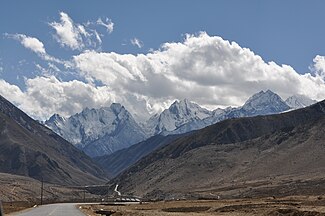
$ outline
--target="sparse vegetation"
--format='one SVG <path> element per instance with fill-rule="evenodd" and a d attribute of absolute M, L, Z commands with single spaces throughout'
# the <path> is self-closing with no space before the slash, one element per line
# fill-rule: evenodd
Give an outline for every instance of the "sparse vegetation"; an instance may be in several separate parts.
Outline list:
<path fill-rule="evenodd" d="M 271 197 L 258 199 L 241 199 L 219 200 L 202 200 L 164 201 L 148 203 L 127 205 L 120 206 L 92 205 L 82 206 L 81 208 L 83 212 L 87 213 L 87 215 L 95 216 L 95 210 L 100 209 L 117 211 L 113 216 L 149 216 L 153 215 L 158 216 L 167 216 L 171 215 L 176 216 L 220 215 L 225 216 L 299 216 L 325 216 L 325 209 L 323 206 L 323 202 L 319 201 L 317 196 L 292 196 L 290 197 L 286 197 L 275 199 Z"/>

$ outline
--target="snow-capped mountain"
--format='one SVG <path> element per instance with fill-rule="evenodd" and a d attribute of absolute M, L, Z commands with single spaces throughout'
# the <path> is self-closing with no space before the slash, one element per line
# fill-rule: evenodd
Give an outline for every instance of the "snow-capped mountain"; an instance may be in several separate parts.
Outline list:
<path fill-rule="evenodd" d="M 64 118 L 57 114 L 53 115 L 50 119 L 45 122 L 45 125 L 73 144 L 76 145 L 86 153 L 93 157 L 112 153 L 123 148 L 126 148 L 147 138 L 146 134 L 133 118 L 131 114 L 120 104 L 114 103 L 109 107 L 105 107 L 97 109 L 92 109 L 86 108 L 80 113 L 78 113 L 68 118 Z"/>
<path fill-rule="evenodd" d="M 212 115 L 212 111 L 207 110 L 192 102 L 186 99 L 179 101 L 175 101 L 168 109 L 164 110 L 161 114 L 157 114 L 152 117 L 147 121 L 146 125 L 148 134 L 152 135 L 164 133 L 162 134 L 168 134 L 168 133 L 176 130 L 183 125 L 187 123 L 199 122 L 204 119 Z M 190 127 L 184 131 L 187 132 L 193 129 Z"/>
<path fill-rule="evenodd" d="M 201 129 L 205 127 L 216 123 L 226 119 L 243 117 L 247 117 L 261 115 L 267 115 L 279 113 L 289 110 L 290 108 L 281 98 L 280 96 L 269 90 L 265 91 L 261 91 L 255 94 L 248 99 L 243 106 L 236 108 L 229 107 L 225 109 L 217 109 L 213 111 L 211 115 L 203 119 L 199 120 L 196 119 L 180 126 L 175 130 L 168 134 L 178 134 L 188 132 L 194 130 Z"/>
<path fill-rule="evenodd" d="M 89 109 L 87 108 L 80 113 L 74 115 L 68 118 L 64 118 L 57 114 L 54 115 L 44 123 L 54 131 L 61 136 L 77 146 L 89 155 L 93 157 L 112 153 L 123 148 L 126 148 L 147 138 L 157 134 L 165 135 L 172 134 L 180 134 L 195 130 L 201 129 L 205 127 L 230 118 L 247 117 L 261 115 L 267 115 L 285 112 L 289 110 L 307 106 L 316 102 L 304 96 L 293 96 L 283 101 L 280 96 L 269 90 L 265 91 L 261 91 L 255 94 L 248 99 L 242 107 L 229 107 L 225 109 L 218 109 L 210 111 L 186 99 L 179 101 L 175 101 L 170 107 L 159 114 L 154 115 L 147 121 L 140 126 L 133 118 L 131 114 L 120 104 L 113 104 L 109 107 L 97 109 Z"/>
<path fill-rule="evenodd" d="M 269 90 L 265 91 L 259 91 L 261 92 L 255 94 L 248 99 L 243 106 L 238 109 L 233 111 L 235 117 L 257 116 L 258 115 L 267 115 L 279 113 L 289 110 L 290 108 L 282 99 L 280 96 L 273 92 Z M 238 116 L 235 115 L 238 114 Z"/>
<path fill-rule="evenodd" d="M 290 108 L 295 109 L 303 108 L 311 105 L 317 102 L 317 101 L 311 99 L 306 96 L 302 95 L 294 95 L 286 99 L 286 103 Z"/>

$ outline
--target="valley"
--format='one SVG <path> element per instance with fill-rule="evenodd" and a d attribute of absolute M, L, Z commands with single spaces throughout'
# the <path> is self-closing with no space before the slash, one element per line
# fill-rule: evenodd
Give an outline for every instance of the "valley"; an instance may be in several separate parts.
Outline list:
<path fill-rule="evenodd" d="M 42 182 L 29 177 L 22 176 L 9 174 L 5 173 L 0 173 L 0 199 L 2 203 L 4 209 L 4 213 L 7 214 L 13 212 L 19 211 L 44 204 L 51 203 L 76 202 L 85 202 L 83 201 L 92 202 L 98 202 L 102 199 L 102 195 L 97 195 L 87 188 L 79 186 L 62 185 L 45 182 L 43 184 L 43 195 L 41 201 Z"/>
<path fill-rule="evenodd" d="M 7 164 L 15 168 L 19 164 L 16 171 L 11 169 L 12 174 L 0 174 L 1 185 L 7 185 L 2 190 L 6 211 L 14 211 L 40 202 L 40 194 L 41 176 L 45 181 L 47 186 L 44 203 L 83 201 L 100 201 L 109 197 L 120 197 L 113 191 L 117 183 L 123 196 L 135 196 L 151 202 L 153 212 L 161 215 L 178 212 L 200 212 L 205 214 L 220 212 L 231 215 L 242 211 L 252 215 L 257 214 L 250 208 L 258 208 L 262 213 L 276 212 L 283 207 L 289 207 L 284 202 L 271 208 L 266 204 L 258 204 L 268 197 L 283 199 L 290 196 L 306 196 L 317 197 L 325 193 L 324 182 L 325 163 L 322 157 L 325 151 L 322 145 L 325 125 L 325 106 L 323 101 L 307 107 L 290 111 L 287 105 L 274 93 L 268 91 L 256 94 L 247 101 L 244 106 L 236 109 L 228 109 L 225 119 L 199 130 L 191 130 L 184 134 L 162 132 L 143 141 L 112 153 L 91 159 L 75 147 L 37 122 L 30 118 L 2 97 L 1 103 L 2 129 L 8 140 L 16 140 L 11 144 L 3 139 L 7 145 L 24 146 L 22 155 Z M 55 176 L 44 179 L 45 173 L 53 174 L 57 166 L 61 171 L 60 164 L 64 161 L 68 161 L 64 168 L 68 168 L 71 163 L 78 164 L 82 171 L 75 170 L 82 176 L 90 175 L 86 169 L 90 166 L 96 167 L 98 177 L 74 180 L 73 172 L 69 172 L 71 180 Z M 44 137 L 50 135 L 56 142 L 65 143 L 51 147 L 51 151 L 45 149 L 51 146 L 51 139 L 42 148 L 44 153 L 29 153 L 31 147 L 37 150 Z M 172 110 L 177 110 L 178 117 L 192 113 L 188 110 L 180 112 L 179 104 L 191 102 L 186 101 L 178 103 L 174 103 L 167 112 L 169 117 Z M 58 150 L 60 157 L 46 160 L 49 165 L 38 159 L 39 156 L 51 158 L 51 154 L 56 155 Z M 214 200 L 209 207 L 200 207 L 200 202 L 195 200 Z M 126 206 L 122 215 L 135 214 L 135 208 Z M 152 201 L 167 201 L 165 208 L 158 208 Z M 76 154 L 88 163 L 84 165 L 74 158 Z M 67 150 L 56 149 L 69 147 L 75 154 L 66 154 Z M 39 171 L 25 171 L 37 164 Z M 114 105 L 114 109 L 123 110 L 120 105 Z M 26 140 L 32 140 L 33 145 L 26 145 Z M 96 208 L 96 206 L 86 206 L 84 210 Z M 35 134 L 47 133 L 40 136 L 31 135 L 30 131 Z M 194 203 L 199 207 L 186 207 Z M 230 202 L 232 207 L 227 206 L 224 202 Z M 298 211 L 297 209 L 290 209 L 290 213 Z M 269 115 L 259 115 L 264 111 Z M 26 166 L 21 162 L 32 163 Z M 41 171 L 50 168 L 54 171 Z M 274 100 L 282 104 L 277 106 Z M 184 200 L 179 203 L 172 200 Z M 8 202 L 15 203 L 14 208 Z M 255 204 L 246 205 L 247 201 Z M 97 112 L 95 109 L 86 112 Z M 200 109 L 192 104 L 196 110 Z M 70 156 L 67 160 L 64 155 Z M 185 105 L 185 110 L 190 108 Z M 279 106 L 284 108 L 274 109 Z M 93 118 L 98 121 L 98 116 Z"/>
<path fill-rule="evenodd" d="M 154 1 L 34 1 L 2 0 L 0 11 L 0 215 L 19 216 L 98 216 L 102 215 L 123 216 L 196 216 L 203 215 L 240 216 L 325 216 L 325 51 L 324 47 L 325 33 L 323 26 L 325 1 L 315 0 L 297 2 L 293 0 L 257 1 L 188 1 L 184 0 Z"/>

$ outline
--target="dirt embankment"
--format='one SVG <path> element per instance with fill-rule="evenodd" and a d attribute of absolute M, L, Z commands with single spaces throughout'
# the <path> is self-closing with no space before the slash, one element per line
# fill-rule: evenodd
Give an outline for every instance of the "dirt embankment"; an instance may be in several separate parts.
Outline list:
<path fill-rule="evenodd" d="M 81 210 L 87 214 L 92 216 L 99 215 L 94 213 L 94 212 L 99 209 L 116 211 L 115 216 L 148 216 L 152 215 L 161 216 L 186 216 L 220 215 L 223 216 L 301 216 L 325 216 L 325 197 L 319 196 L 293 196 L 295 197 L 275 198 L 251 199 L 221 200 L 202 200 L 196 201 L 192 200 L 186 201 L 165 201 L 158 202 L 137 204 L 121 205 L 89 205 L 81 206 Z"/>

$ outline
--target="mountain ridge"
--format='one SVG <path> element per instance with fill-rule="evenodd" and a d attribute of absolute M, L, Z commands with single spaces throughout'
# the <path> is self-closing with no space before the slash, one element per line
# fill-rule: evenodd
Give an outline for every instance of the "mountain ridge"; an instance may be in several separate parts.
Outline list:
<path fill-rule="evenodd" d="M 89 157 L 62 138 L 41 124 L 31 118 L 8 101 L 4 97 L 0 96 L 0 161 L 0 172 L 8 173 L 32 177 L 39 180 L 44 179 L 44 181 L 52 183 L 73 185 L 75 184 L 79 185 L 103 182 L 105 179 L 105 174 Z"/>
<path fill-rule="evenodd" d="M 324 137 L 325 113 L 325 100 L 309 107 L 279 114 L 229 119 L 218 123 L 195 132 L 191 135 L 176 140 L 146 156 L 111 181 L 120 184 L 121 190 L 139 195 L 151 196 L 155 197 L 161 194 L 189 193 L 209 185 L 225 184 L 221 180 L 251 181 L 255 179 L 267 179 L 271 176 L 277 176 L 280 171 L 283 178 L 289 174 L 297 176 L 314 171 L 321 175 L 323 169 L 320 165 L 325 163 L 321 156 L 325 151 L 321 144 Z M 291 159 L 297 159 L 297 155 L 305 159 L 296 161 L 296 165 L 285 162 L 285 168 L 277 168 L 272 166 L 277 160 L 272 161 L 273 156 L 281 161 L 285 160 L 285 154 Z M 313 161 L 320 167 L 314 166 L 308 167 L 309 161 Z M 245 170 L 250 173 L 246 178 Z M 146 179 L 145 184 L 141 183 Z"/>
<path fill-rule="evenodd" d="M 294 101 L 301 106 L 306 106 L 314 102 L 303 97 L 292 97 L 285 102 L 280 96 L 269 90 L 261 91 L 251 96 L 242 106 L 234 108 L 230 107 L 223 109 L 218 108 L 212 111 L 206 109 L 187 99 L 179 100 L 174 101 L 169 107 L 159 114 L 156 114 L 144 123 L 137 123 L 129 112 L 120 104 L 112 104 L 111 107 L 104 107 L 96 109 L 92 109 L 86 108 L 81 112 L 67 118 L 62 117 L 57 114 L 53 115 L 45 124 L 54 131 L 69 141 L 76 145 L 90 156 L 94 157 L 111 154 L 121 149 L 127 148 L 148 138 L 159 134 L 165 136 L 175 134 L 181 134 L 200 129 L 227 119 L 260 115 L 267 115 L 284 112 L 298 107 L 291 108 L 287 103 Z"/>
<path fill-rule="evenodd" d="M 193 130 L 201 129 L 203 128 L 221 121 L 227 119 L 243 117 L 247 117 L 259 115 L 268 115 L 272 114 L 279 113 L 290 110 L 290 107 L 284 102 L 280 96 L 273 92 L 269 90 L 265 91 L 261 91 L 251 96 L 244 104 L 245 105 L 235 108 L 217 109 L 212 112 L 212 115 L 205 118 L 201 120 L 195 120 L 183 125 L 174 131 L 170 132 L 170 134 L 184 133 Z"/>
<path fill-rule="evenodd" d="M 260 91 L 249 98 L 243 106 L 236 108 L 217 109 L 212 112 L 211 117 L 208 117 L 202 120 L 197 118 L 192 118 L 191 121 L 180 126 L 175 131 L 165 131 L 159 135 L 165 136 L 174 135 L 179 135 L 180 138 L 182 133 L 187 137 L 187 133 L 191 131 L 195 134 L 195 131 L 209 126 L 216 123 L 229 119 L 262 115 L 270 115 L 276 113 L 288 112 L 291 108 L 276 94 L 269 90 L 267 91 Z M 127 149 L 123 149 L 115 154 L 106 156 L 105 155 L 100 158 L 94 159 L 97 161 L 109 172 L 114 176 L 118 174 L 136 162 L 140 159 L 156 149 L 157 144 L 149 139 L 141 143 L 135 144 L 135 146 Z M 162 143 L 158 145 L 161 147 L 168 144 L 170 142 L 164 142 L 162 138 Z M 124 155 L 129 159 L 129 163 L 126 163 L 124 159 Z M 180 104 L 180 102 L 176 102 L 172 104 Z M 141 146 L 142 149 L 138 148 Z"/>

